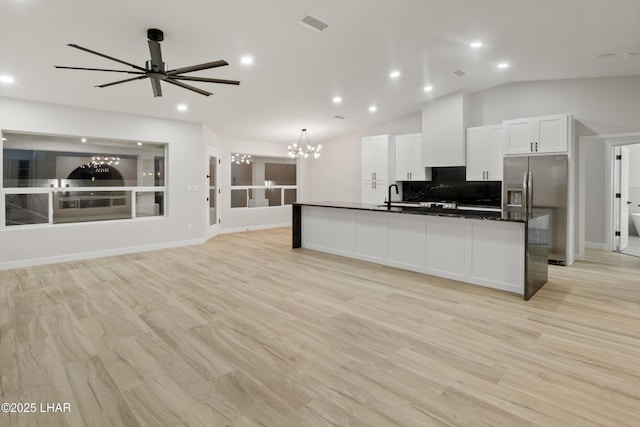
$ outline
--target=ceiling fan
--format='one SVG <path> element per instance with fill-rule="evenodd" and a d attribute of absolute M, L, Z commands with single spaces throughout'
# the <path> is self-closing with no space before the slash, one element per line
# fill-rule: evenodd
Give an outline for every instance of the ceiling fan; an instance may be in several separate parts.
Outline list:
<path fill-rule="evenodd" d="M 170 70 L 167 70 L 162 58 L 160 42 L 165 38 L 162 31 L 158 29 L 147 29 L 147 35 L 151 59 L 146 62 L 144 68 L 116 58 L 73 44 L 67 44 L 71 47 L 132 67 L 136 71 L 60 66 L 54 68 L 66 69 L 113 72 L 132 74 L 138 76 L 96 86 L 102 88 L 132 81 L 140 80 L 149 78 L 151 83 L 154 97 L 162 97 L 161 81 L 181 87 L 206 96 L 212 95 L 212 93 L 182 82 L 181 80 L 200 82 L 239 85 L 241 81 L 187 76 L 182 74 L 229 65 L 226 61 L 222 60 Z"/>

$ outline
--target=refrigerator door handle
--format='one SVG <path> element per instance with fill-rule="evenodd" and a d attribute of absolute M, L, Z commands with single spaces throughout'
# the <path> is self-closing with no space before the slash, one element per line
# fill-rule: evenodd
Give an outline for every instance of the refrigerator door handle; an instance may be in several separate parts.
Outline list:
<path fill-rule="evenodd" d="M 532 172 L 528 172 L 527 193 L 528 200 L 527 201 L 527 214 L 528 214 L 532 213 L 533 203 L 533 198 L 532 189 L 533 191 L 532 184 Z"/>
<path fill-rule="evenodd" d="M 523 211 L 526 215 L 528 208 L 528 195 L 529 191 L 528 186 L 528 177 L 529 173 L 530 172 L 526 171 L 523 173 L 522 194 L 522 200 L 521 202 L 522 204 Z"/>

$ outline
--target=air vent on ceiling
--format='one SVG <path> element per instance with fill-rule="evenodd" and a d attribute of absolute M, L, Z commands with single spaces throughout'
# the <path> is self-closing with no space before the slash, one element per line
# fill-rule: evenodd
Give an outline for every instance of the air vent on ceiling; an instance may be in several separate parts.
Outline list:
<path fill-rule="evenodd" d="M 341 115 L 337 115 L 333 116 L 335 119 L 339 119 L 342 120 L 346 119 L 346 117 Z"/>
<path fill-rule="evenodd" d="M 329 25 L 318 18 L 310 14 L 307 14 L 298 22 L 303 25 L 316 31 L 321 32 L 325 30 Z"/>
<path fill-rule="evenodd" d="M 453 71 L 452 70 L 451 74 L 456 77 L 459 78 L 467 75 L 467 72 L 461 69 L 457 69 Z"/>

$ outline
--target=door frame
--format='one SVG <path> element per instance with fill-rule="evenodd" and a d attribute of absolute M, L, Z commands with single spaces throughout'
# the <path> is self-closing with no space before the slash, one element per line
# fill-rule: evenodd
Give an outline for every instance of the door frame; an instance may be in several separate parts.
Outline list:
<path fill-rule="evenodd" d="M 221 166 L 221 155 L 219 150 L 207 147 L 205 159 L 205 166 L 204 183 L 203 187 L 205 190 L 204 207 L 205 229 L 206 241 L 220 234 L 220 229 L 221 197 L 222 195 L 220 190 Z M 216 169 L 216 175 L 215 180 L 217 189 L 219 190 L 216 194 L 216 215 L 218 220 L 211 226 L 210 215 L 209 186 L 209 180 L 206 176 L 208 176 L 210 159 L 212 157 L 218 158 L 218 163 Z"/>
<path fill-rule="evenodd" d="M 587 173 L 585 169 L 586 157 L 586 152 L 582 147 L 584 142 L 595 141 L 601 141 L 605 146 L 605 198 L 604 203 L 606 203 L 604 228 L 605 242 L 602 249 L 613 251 L 615 243 L 613 226 L 614 208 L 613 175 L 615 158 L 614 153 L 614 147 L 622 145 L 632 145 L 640 143 L 640 132 L 586 136 L 579 137 L 578 152 L 579 161 L 578 170 L 578 208 L 577 212 L 578 232 L 578 251 L 577 258 L 581 260 L 585 260 L 585 230 L 586 224 L 585 199 L 587 190 L 585 181 Z"/>

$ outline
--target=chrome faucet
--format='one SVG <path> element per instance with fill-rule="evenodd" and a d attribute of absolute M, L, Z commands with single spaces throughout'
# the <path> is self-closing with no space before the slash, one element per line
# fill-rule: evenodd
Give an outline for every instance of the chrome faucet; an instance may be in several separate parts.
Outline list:
<path fill-rule="evenodd" d="M 388 192 L 387 207 L 389 211 L 391 208 L 391 191 L 392 187 L 395 187 L 395 190 L 396 194 L 399 194 L 398 184 L 390 184 L 388 188 Z"/>

